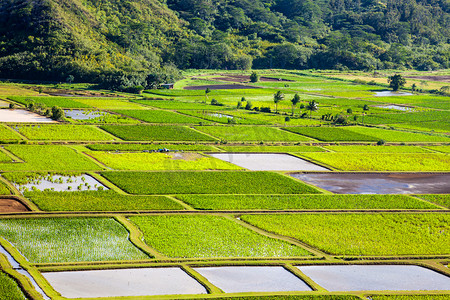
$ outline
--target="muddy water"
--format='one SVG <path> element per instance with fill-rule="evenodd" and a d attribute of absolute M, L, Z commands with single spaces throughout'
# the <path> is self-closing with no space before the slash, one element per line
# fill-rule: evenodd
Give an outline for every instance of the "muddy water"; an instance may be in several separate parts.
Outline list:
<path fill-rule="evenodd" d="M 367 173 L 320 173 L 316 174 L 291 174 L 291 176 L 337 194 L 445 194 L 450 193 L 450 174 L 395 173 L 386 174 L 378 173 L 371 174 Z"/>
<path fill-rule="evenodd" d="M 179 268 L 143 268 L 141 269 L 127 269 L 84 271 L 55 272 L 43 273 L 43 275 L 54 289 L 60 293 L 63 297 L 70 298 L 120 297 L 123 296 L 135 296 L 185 294 L 207 294 L 205 288 Z"/>
<path fill-rule="evenodd" d="M 42 191 L 47 189 L 57 191 L 78 191 L 93 190 L 97 190 L 101 187 L 105 190 L 109 189 L 91 176 L 85 174 L 80 176 L 68 176 L 54 175 L 51 180 L 44 179 L 40 179 L 34 182 L 22 185 L 15 185 L 20 191 L 29 190 L 30 192 L 33 188 Z"/>
<path fill-rule="evenodd" d="M 411 291 L 428 290 L 450 290 L 450 278 L 434 271 L 418 266 L 386 265 L 347 265 L 345 266 L 304 266 L 298 267 L 304 274 L 329 291 L 360 291 L 364 290 L 377 291 L 388 291 L 407 290 Z"/>
<path fill-rule="evenodd" d="M 75 120 L 89 120 L 93 119 L 107 115 L 107 113 L 98 111 L 94 111 L 76 110 L 65 110 L 65 115 L 68 117 L 70 117 Z"/>
<path fill-rule="evenodd" d="M 53 123 L 56 121 L 51 120 L 51 119 L 25 110 L 17 109 L 11 110 L 13 109 L 0 109 L 0 122 L 15 122 L 22 123 L 26 122 L 39 123 Z"/>
<path fill-rule="evenodd" d="M 28 208 L 19 201 L 18 201 L 14 199 L 0 198 L 0 213 L 20 212 L 23 212 L 28 211 Z"/>
<path fill-rule="evenodd" d="M 396 92 L 387 90 L 385 91 L 381 91 L 373 92 L 376 94 L 373 96 L 379 97 L 396 96 L 410 96 L 414 94 L 407 92 Z"/>
<path fill-rule="evenodd" d="M 196 268 L 194 269 L 207 279 L 213 284 L 221 289 L 226 293 L 255 292 L 299 291 L 311 291 L 311 288 L 298 278 L 288 271 L 281 267 L 258 267 L 212 267 Z"/>
<path fill-rule="evenodd" d="M 269 170 L 276 171 L 329 171 L 325 168 L 294 156 L 286 154 L 274 153 L 212 153 L 211 156 L 234 164 L 247 169 L 257 171 Z"/>

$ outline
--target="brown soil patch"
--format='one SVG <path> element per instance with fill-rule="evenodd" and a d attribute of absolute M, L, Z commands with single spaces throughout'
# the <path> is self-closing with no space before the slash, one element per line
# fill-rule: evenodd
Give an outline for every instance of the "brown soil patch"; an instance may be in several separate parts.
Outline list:
<path fill-rule="evenodd" d="M 257 89 L 260 87 L 242 85 L 236 84 L 225 84 L 221 85 L 208 85 L 196 86 L 192 86 L 184 87 L 185 90 L 205 90 L 208 88 L 211 90 L 233 89 Z"/>
<path fill-rule="evenodd" d="M 20 212 L 30 211 L 29 210 L 29 209 L 19 201 L 14 199 L 2 198 L 0 198 L 0 213 Z"/>
<path fill-rule="evenodd" d="M 221 77 L 212 78 L 213 80 L 226 81 L 243 83 L 244 82 L 250 82 L 250 76 L 242 75 L 224 75 Z M 294 80 L 287 80 L 278 78 L 266 77 L 260 77 L 260 81 L 263 82 L 291 82 Z"/>
<path fill-rule="evenodd" d="M 438 75 L 434 76 L 408 76 L 405 78 L 415 79 L 432 81 L 445 82 L 450 82 L 450 75 L 443 75 L 439 76 Z"/>

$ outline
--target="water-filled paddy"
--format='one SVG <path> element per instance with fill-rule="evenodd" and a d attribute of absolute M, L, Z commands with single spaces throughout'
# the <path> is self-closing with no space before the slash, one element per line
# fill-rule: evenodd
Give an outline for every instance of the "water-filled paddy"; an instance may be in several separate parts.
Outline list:
<path fill-rule="evenodd" d="M 428 290 L 450 290 L 450 278 L 434 271 L 418 266 L 396 265 L 337 265 L 333 266 L 329 265 L 327 266 L 302 266 L 298 267 L 304 274 L 329 291 L 360 291 L 364 290 L 379 291 L 386 291 L 407 290 L 411 291 Z"/>
<path fill-rule="evenodd" d="M 56 122 L 48 118 L 25 110 L 17 109 L 0 109 L 0 122 L 8 122 L 27 123 L 25 122 L 34 123 L 51 123 Z"/>
<path fill-rule="evenodd" d="M 278 153 L 212 153 L 211 156 L 234 164 L 247 169 L 257 171 L 271 170 L 276 171 L 328 171 L 328 169 L 291 155 Z"/>
<path fill-rule="evenodd" d="M 144 268 L 140 269 L 126 269 L 83 271 L 51 272 L 42 274 L 47 280 L 63 297 L 70 298 L 82 298 L 134 296 L 159 295 L 206 294 L 206 289 L 181 269 L 177 268 Z"/>
<path fill-rule="evenodd" d="M 68 176 L 54 175 L 50 178 L 41 178 L 37 179 L 32 182 L 26 184 L 20 185 L 16 185 L 17 188 L 22 191 L 29 190 L 38 190 L 42 191 L 47 189 L 57 191 L 74 191 L 97 190 L 102 189 L 107 191 L 108 188 L 91 176 L 86 174 L 82 175 L 76 176 Z"/>
<path fill-rule="evenodd" d="M 393 104 L 389 105 L 385 105 L 375 106 L 379 108 L 390 109 L 402 111 L 413 111 L 415 110 L 411 107 L 396 105 Z"/>
<path fill-rule="evenodd" d="M 255 292 L 270 292 L 293 291 L 311 291 L 311 288 L 304 282 L 285 269 L 281 267 L 251 266 L 253 267 L 237 266 L 231 267 L 212 267 L 196 268 L 194 269 L 206 278 L 213 284 L 220 288 L 226 293 Z"/>
<path fill-rule="evenodd" d="M 65 116 L 68 117 L 69 117 L 75 120 L 89 120 L 93 119 L 107 115 L 107 113 L 99 111 L 95 111 L 77 110 L 65 110 Z"/>
<path fill-rule="evenodd" d="M 445 194 L 450 193 L 450 174 L 410 173 L 381 173 L 377 174 L 361 173 L 342 173 L 338 174 L 334 173 L 321 173 L 319 174 L 291 174 L 291 176 L 334 193 L 341 194 Z"/>
<path fill-rule="evenodd" d="M 384 91 L 375 91 L 373 96 L 380 97 L 397 96 L 410 96 L 414 94 L 407 92 L 397 92 L 386 90 Z"/>

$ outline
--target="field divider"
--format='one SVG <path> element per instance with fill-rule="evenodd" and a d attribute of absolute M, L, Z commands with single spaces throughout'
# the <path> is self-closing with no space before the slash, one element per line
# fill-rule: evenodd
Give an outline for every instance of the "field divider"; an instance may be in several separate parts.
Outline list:
<path fill-rule="evenodd" d="M 143 234 L 137 227 L 124 216 L 115 216 L 114 218 L 127 229 L 130 233 L 129 238 L 132 243 L 139 249 L 145 253 L 157 259 L 166 259 L 168 258 L 164 256 L 152 248 L 150 247 L 142 240 Z"/>
<path fill-rule="evenodd" d="M 291 273 L 302 280 L 303 281 L 314 291 L 325 292 L 329 292 L 315 282 L 309 277 L 304 274 L 301 270 L 289 263 L 282 266 Z"/>
<path fill-rule="evenodd" d="M 103 130 L 100 126 L 102 125 L 87 125 L 85 126 L 95 127 L 96 129 L 97 130 L 110 137 L 113 138 L 114 142 L 116 140 L 122 140 L 122 139 L 116 136 L 105 130 Z"/>
<path fill-rule="evenodd" d="M 433 202 L 419 197 L 418 195 L 405 195 L 408 196 L 410 198 L 412 198 L 416 200 L 418 200 L 425 203 L 430 204 L 430 203 L 438 207 L 443 209 L 444 210 L 448 210 L 449 208 L 439 204 Z"/>
<path fill-rule="evenodd" d="M 214 285 L 207 279 L 188 265 L 182 264 L 181 269 L 203 286 L 205 287 L 205 288 L 209 294 L 220 294 L 224 293 L 222 290 Z"/>
<path fill-rule="evenodd" d="M 4 153 L 6 155 L 13 160 L 14 163 L 27 163 L 19 157 L 15 155 L 11 152 L 4 148 L 4 146 L 1 146 L 0 149 L 0 151 Z"/>
<path fill-rule="evenodd" d="M 294 153 L 291 155 L 293 155 L 304 160 L 309 162 L 320 166 L 330 170 L 331 171 L 343 171 L 331 165 L 330 165 L 312 158 L 308 157 L 301 153 Z M 334 152 L 330 152 L 328 153 L 332 153 Z M 336 153 L 335 151 L 334 153 Z"/>
<path fill-rule="evenodd" d="M 24 294 L 29 298 L 33 300 L 40 300 L 44 298 L 35 290 L 35 289 L 27 277 L 23 275 L 18 272 L 14 269 L 12 267 L 7 260 L 1 253 L 0 255 L 0 270 L 10 276 L 18 285 Z"/>
<path fill-rule="evenodd" d="M 289 174 L 304 173 L 306 172 L 301 172 L 283 171 L 279 171 L 275 173 L 277 173 L 296 181 L 312 188 L 320 192 L 321 192 L 321 194 L 331 195 L 335 194 L 334 193 L 309 183 L 301 180 Z M 310 173 L 317 173 L 315 172 L 307 172 Z M 316 195 L 320 195 L 320 193 L 319 194 Z"/>
<path fill-rule="evenodd" d="M 172 195 L 163 195 L 167 198 L 168 198 L 184 207 L 187 210 L 192 211 L 194 211 L 197 210 L 183 201 L 179 199 Z"/>
<path fill-rule="evenodd" d="M 120 194 L 125 195 L 132 195 L 130 194 L 129 194 L 124 191 L 107 179 L 99 174 L 95 172 L 86 172 L 86 174 L 90 175 L 108 188 Z"/>
<path fill-rule="evenodd" d="M 2 176 L 0 176 L 0 181 L 3 182 L 9 189 L 11 193 L 12 191 L 12 195 L 21 196 L 21 194 L 19 190 L 10 182 L 7 180 Z"/>
<path fill-rule="evenodd" d="M 199 130 L 194 126 L 186 126 L 189 128 L 197 132 L 213 138 L 217 141 L 220 141 L 221 139 L 217 137 L 201 131 Z M 197 125 L 195 126 L 201 127 L 203 126 Z"/>
<path fill-rule="evenodd" d="M 96 164 L 96 165 L 100 166 L 103 170 L 113 170 L 113 169 L 107 166 L 96 159 L 83 151 L 79 150 L 78 148 L 69 146 L 69 148 L 73 149 L 75 152 L 84 157 L 85 157 Z"/>
<path fill-rule="evenodd" d="M 235 222 L 242 226 L 255 232 L 262 235 L 279 240 L 281 240 L 302 248 L 306 250 L 316 256 L 320 258 L 322 257 L 326 260 L 335 260 L 332 256 L 317 249 L 296 239 L 266 231 L 234 217 L 228 214 L 224 217 Z"/>
<path fill-rule="evenodd" d="M 26 141 L 30 141 L 30 139 L 23 134 L 18 131 L 14 130 L 11 126 L 20 126 L 24 124 L 22 123 L 9 123 L 4 125 L 9 128 L 9 129 L 15 133 L 24 140 Z M 34 123 L 40 125 L 43 123 Z M 28 125 L 31 123 L 25 123 Z"/>

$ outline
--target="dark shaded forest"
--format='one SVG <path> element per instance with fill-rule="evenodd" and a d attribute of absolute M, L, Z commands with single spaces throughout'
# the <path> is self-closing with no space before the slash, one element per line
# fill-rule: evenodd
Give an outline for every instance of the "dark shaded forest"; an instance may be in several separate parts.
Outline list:
<path fill-rule="evenodd" d="M 400 68 L 411 68 L 421 70 L 431 70 L 450 67 L 450 0 L 442 0 L 202 0 L 1 0 L 0 5 L 0 77 L 5 78 L 64 81 L 71 74 L 76 81 L 97 82 L 109 88 L 151 87 L 163 82 L 172 81 L 180 76 L 179 69 L 197 68 L 206 69 L 240 69 L 259 68 L 369 70 Z"/>

